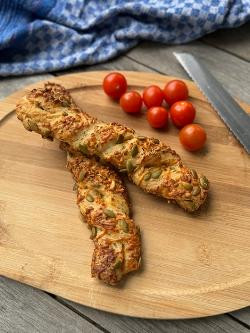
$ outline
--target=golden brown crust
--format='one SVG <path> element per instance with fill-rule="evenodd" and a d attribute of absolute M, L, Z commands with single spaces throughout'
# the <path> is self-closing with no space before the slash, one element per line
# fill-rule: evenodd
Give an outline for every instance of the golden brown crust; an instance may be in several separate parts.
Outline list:
<path fill-rule="evenodd" d="M 98 156 L 103 162 L 108 162 L 121 171 L 127 173 L 129 178 L 137 185 L 147 192 L 166 198 L 168 200 L 174 201 L 181 207 L 190 212 L 197 210 L 203 203 L 206 199 L 208 191 L 209 183 L 205 176 L 199 176 L 195 171 L 184 166 L 179 156 L 167 145 L 154 138 L 141 137 L 136 135 L 134 131 L 116 123 L 111 123 L 107 124 L 96 119 L 81 111 L 76 105 L 68 92 L 62 86 L 48 82 L 43 89 L 35 89 L 22 99 L 16 109 L 18 117 L 27 129 L 35 131 L 45 137 L 54 137 L 69 144 L 74 150 L 79 151 L 88 156 Z"/>
<path fill-rule="evenodd" d="M 129 216 L 129 212 L 128 199 L 125 187 L 120 179 L 114 171 L 109 168 L 98 163 L 94 158 L 88 159 L 81 154 L 70 150 L 67 155 L 67 168 L 71 171 L 77 186 L 77 203 L 83 216 L 85 221 L 91 230 L 91 236 L 95 247 L 92 259 L 91 272 L 93 276 L 111 285 L 117 284 L 121 280 L 123 276 L 130 272 L 138 269 L 140 265 L 141 251 L 140 233 L 138 228 Z M 62 149 L 67 150 L 67 145 L 61 145 Z"/>

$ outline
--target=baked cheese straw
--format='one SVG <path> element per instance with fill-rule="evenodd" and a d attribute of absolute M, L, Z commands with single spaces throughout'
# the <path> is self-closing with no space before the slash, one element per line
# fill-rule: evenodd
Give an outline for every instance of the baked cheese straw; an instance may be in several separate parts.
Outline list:
<path fill-rule="evenodd" d="M 133 130 L 119 124 L 102 122 L 84 112 L 76 105 L 71 96 L 63 87 L 57 84 L 47 83 L 44 88 L 34 89 L 20 100 L 16 108 L 17 116 L 23 123 L 25 128 L 38 133 L 47 138 L 55 138 L 70 145 L 75 150 L 87 156 L 97 156 L 101 162 L 110 163 L 121 172 L 127 173 L 129 179 L 145 191 L 165 198 L 169 201 L 173 201 L 189 212 L 196 211 L 204 202 L 207 196 L 209 183 L 205 176 L 198 175 L 196 171 L 185 166 L 176 152 L 167 145 L 156 139 L 137 135 Z"/>
<path fill-rule="evenodd" d="M 67 154 L 67 167 L 71 172 L 76 183 L 77 195 L 77 203 L 84 220 L 88 225 L 91 231 L 91 238 L 94 243 L 94 251 L 92 259 L 91 270 L 92 277 L 96 277 L 110 285 L 115 285 L 121 280 L 123 276 L 132 271 L 139 269 L 141 257 L 141 249 L 140 232 L 138 228 L 130 217 L 129 206 L 126 189 L 119 177 L 115 172 L 108 167 L 102 165 L 93 158 L 88 158 L 77 152 L 68 151 Z M 67 146 L 65 144 L 60 147 L 67 151 Z"/>

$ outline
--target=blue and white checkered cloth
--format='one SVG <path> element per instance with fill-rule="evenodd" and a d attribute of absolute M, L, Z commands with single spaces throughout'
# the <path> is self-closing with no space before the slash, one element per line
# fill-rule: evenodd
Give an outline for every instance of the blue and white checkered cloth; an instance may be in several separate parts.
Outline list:
<path fill-rule="evenodd" d="M 54 71 L 71 67 L 81 64 L 92 64 L 105 61 L 133 47 L 141 40 L 151 40 L 171 44 L 185 43 L 198 38 L 203 35 L 221 28 L 236 27 L 244 23 L 250 19 L 250 0 L 99 0 L 0 0 L 0 76 L 29 74 Z"/>

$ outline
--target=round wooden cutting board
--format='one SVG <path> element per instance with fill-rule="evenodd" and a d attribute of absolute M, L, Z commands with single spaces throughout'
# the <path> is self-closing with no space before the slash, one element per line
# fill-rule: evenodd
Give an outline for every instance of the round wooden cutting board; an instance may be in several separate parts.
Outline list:
<path fill-rule="evenodd" d="M 26 132 L 13 111 L 19 98 L 32 88 L 44 83 L 35 84 L 19 91 L 0 102 L 0 208 L 0 274 L 23 282 L 88 306 L 125 315 L 152 318 L 186 318 L 213 315 L 241 308 L 250 305 L 250 159 L 193 83 L 187 80 L 191 98 L 197 109 L 196 122 L 205 127 L 208 137 L 206 146 L 200 153 L 189 153 L 182 148 L 178 139 L 178 131 L 171 123 L 168 130 L 156 131 L 149 127 L 144 112 L 138 116 L 130 116 L 124 113 L 117 104 L 104 95 L 102 88 L 102 81 L 107 72 L 88 72 L 59 77 L 51 80 L 65 86 L 82 109 L 104 121 L 114 121 L 133 128 L 142 135 L 153 136 L 167 143 L 180 154 L 185 164 L 206 175 L 211 183 L 208 203 L 198 212 L 189 215 L 175 205 L 169 204 L 164 200 L 145 193 L 135 186 L 127 182 L 135 221 L 142 229 L 143 263 L 142 268 L 139 272 L 132 274 L 118 287 L 110 287 L 90 277 L 90 266 L 93 247 L 87 227 L 80 219 L 76 202 L 76 194 L 72 191 L 73 181 L 70 174 L 65 168 L 65 155 L 58 148 L 58 142 L 51 142 L 41 139 L 38 134 Z M 125 72 L 131 89 L 142 91 L 145 86 L 155 84 L 162 86 L 173 78 L 150 73 Z M 250 107 L 242 104 L 246 111 L 250 112 Z"/>

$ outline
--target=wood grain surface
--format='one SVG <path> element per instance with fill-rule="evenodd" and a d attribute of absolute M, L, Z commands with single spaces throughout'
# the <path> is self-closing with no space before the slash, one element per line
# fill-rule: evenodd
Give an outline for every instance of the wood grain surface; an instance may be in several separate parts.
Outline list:
<path fill-rule="evenodd" d="M 70 90 L 75 100 L 85 110 L 103 120 L 119 122 L 132 127 L 142 134 L 157 137 L 167 142 L 179 152 L 186 164 L 207 175 L 211 182 L 210 198 L 206 207 L 194 215 L 188 215 L 173 205 L 169 205 L 164 201 L 145 194 L 133 185 L 128 184 L 136 222 L 140 225 L 143 232 L 143 268 L 141 272 L 131 275 L 122 286 L 115 288 L 108 287 L 90 278 L 90 263 L 92 246 L 86 226 L 81 223 L 75 201 L 70 174 L 64 169 L 65 159 L 63 153 L 58 150 L 58 144 L 41 140 L 38 135 L 25 132 L 13 113 L 2 122 L 0 135 L 1 173 L 0 188 L 0 251 L 1 255 L 0 274 L 40 288 L 74 301 L 100 309 L 139 317 L 162 318 L 183 318 L 205 316 L 224 312 L 250 305 L 250 256 L 249 227 L 250 211 L 249 202 L 250 188 L 249 179 L 250 169 L 249 158 L 202 96 L 193 83 L 187 81 L 192 99 L 197 109 L 197 122 L 202 124 L 208 132 L 208 145 L 200 154 L 192 154 L 183 150 L 178 141 L 177 130 L 171 126 L 168 131 L 156 132 L 149 128 L 144 117 L 130 117 L 124 113 L 102 93 L 101 84 L 105 72 L 88 72 L 59 77 L 52 81 L 63 83 Z M 127 76 L 130 84 L 138 90 L 151 83 L 163 84 L 172 78 L 151 73 L 128 72 Z M 0 103 L 0 118 L 14 109 L 17 99 L 30 89 L 29 87 L 10 96 Z M 249 113 L 250 108 L 244 105 Z"/>

